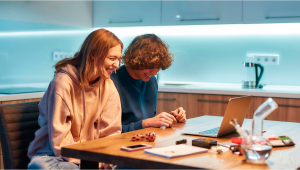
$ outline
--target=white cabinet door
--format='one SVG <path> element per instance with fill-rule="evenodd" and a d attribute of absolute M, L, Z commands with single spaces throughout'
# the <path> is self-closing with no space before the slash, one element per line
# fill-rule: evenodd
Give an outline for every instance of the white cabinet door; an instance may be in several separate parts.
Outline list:
<path fill-rule="evenodd" d="M 235 24 L 242 23 L 242 1 L 162 1 L 162 25 L 191 25 L 212 24 Z"/>
<path fill-rule="evenodd" d="M 243 23 L 291 23 L 300 22 L 300 1 L 244 1 L 243 4 Z"/>
<path fill-rule="evenodd" d="M 161 23 L 160 19 L 161 13 L 161 1 L 93 1 L 93 7 L 94 27 L 107 27 L 130 26 L 147 26 L 160 25 Z"/>
<path fill-rule="evenodd" d="M 50 0 L 42 1 L 38 0 L 22 1 L 15 1 L 17 0 L 9 1 L 4 1 L 0 0 L 0 19 L 9 22 L 9 19 L 17 24 L 15 29 L 14 26 L 9 24 L 5 26 L 0 24 L 0 27 L 11 27 L 15 30 L 39 30 L 47 29 L 51 30 L 60 29 L 60 26 L 66 26 L 75 27 L 90 28 L 93 26 L 92 17 L 92 7 L 93 3 L 92 0 L 83 0 L 79 1 L 69 0 Z M 62 29 L 73 29 L 66 27 Z"/>

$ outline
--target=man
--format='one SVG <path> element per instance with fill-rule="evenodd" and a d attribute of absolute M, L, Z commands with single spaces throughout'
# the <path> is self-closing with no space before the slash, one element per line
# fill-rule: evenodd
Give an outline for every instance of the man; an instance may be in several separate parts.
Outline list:
<path fill-rule="evenodd" d="M 111 77 L 119 93 L 121 101 L 122 111 L 122 133 L 149 127 L 159 127 L 164 126 L 169 127 L 174 123 L 186 121 L 186 117 L 185 110 L 181 107 L 169 113 L 163 112 L 156 115 L 156 110 L 158 87 L 157 80 L 155 76 L 161 69 L 164 70 L 171 66 L 173 59 L 173 55 L 168 50 L 168 45 L 163 42 L 159 37 L 154 34 L 144 34 L 136 37 L 131 43 L 125 52 L 124 56 L 122 57 L 122 61 L 125 65 L 121 66 L 116 73 L 112 73 Z"/>

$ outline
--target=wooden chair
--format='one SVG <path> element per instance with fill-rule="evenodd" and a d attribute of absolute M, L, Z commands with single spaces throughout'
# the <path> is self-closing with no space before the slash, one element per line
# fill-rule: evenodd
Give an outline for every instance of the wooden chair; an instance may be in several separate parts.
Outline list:
<path fill-rule="evenodd" d="M 4 169 L 27 169 L 27 166 L 30 160 L 27 155 L 27 152 L 29 144 L 34 138 L 34 134 L 37 129 L 39 129 L 38 120 L 39 113 L 38 106 L 38 102 L 27 102 L 25 103 L 21 103 L 0 105 L 0 135 L 1 145 L 3 157 Z"/>

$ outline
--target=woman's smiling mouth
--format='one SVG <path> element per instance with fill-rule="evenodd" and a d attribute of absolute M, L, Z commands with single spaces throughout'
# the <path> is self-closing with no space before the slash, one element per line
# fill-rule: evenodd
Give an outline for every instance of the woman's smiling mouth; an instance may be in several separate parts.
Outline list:
<path fill-rule="evenodd" d="M 106 71 L 110 76 L 114 70 L 108 69 L 106 69 Z"/>

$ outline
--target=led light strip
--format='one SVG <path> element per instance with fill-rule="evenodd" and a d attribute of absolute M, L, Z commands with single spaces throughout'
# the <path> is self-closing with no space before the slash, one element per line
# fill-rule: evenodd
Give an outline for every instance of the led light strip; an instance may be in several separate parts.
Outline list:
<path fill-rule="evenodd" d="M 92 31 L 94 30 L 75 30 L 73 31 L 32 31 L 16 32 L 0 32 L 0 37 L 7 36 L 40 36 L 55 35 L 64 34 L 62 35 L 69 34 L 87 34 L 91 32 Z"/>
<path fill-rule="evenodd" d="M 150 26 L 128 27 L 104 27 L 114 33 L 119 37 L 134 36 L 147 33 L 154 33 L 160 36 L 226 36 L 249 35 L 289 35 L 300 34 L 300 23 L 279 23 L 274 24 L 239 24 L 217 25 L 193 25 L 171 26 Z M 99 28 L 88 30 L 82 30 L 60 31 L 35 31 L 13 32 L 0 32 L 0 36 L 34 36 L 32 35 L 41 36 L 63 34 L 87 34 Z"/>
<path fill-rule="evenodd" d="M 281 35 L 300 34 L 300 23 L 279 23 L 281 24 L 275 23 L 277 24 L 241 24 L 219 25 L 195 25 L 191 26 L 186 25 L 182 26 L 159 26 L 153 27 L 155 26 L 149 27 L 112 27 L 107 29 L 113 32 L 118 36 L 134 36 L 147 33 L 154 33 L 160 36 L 226 36 L 249 35 Z"/>

